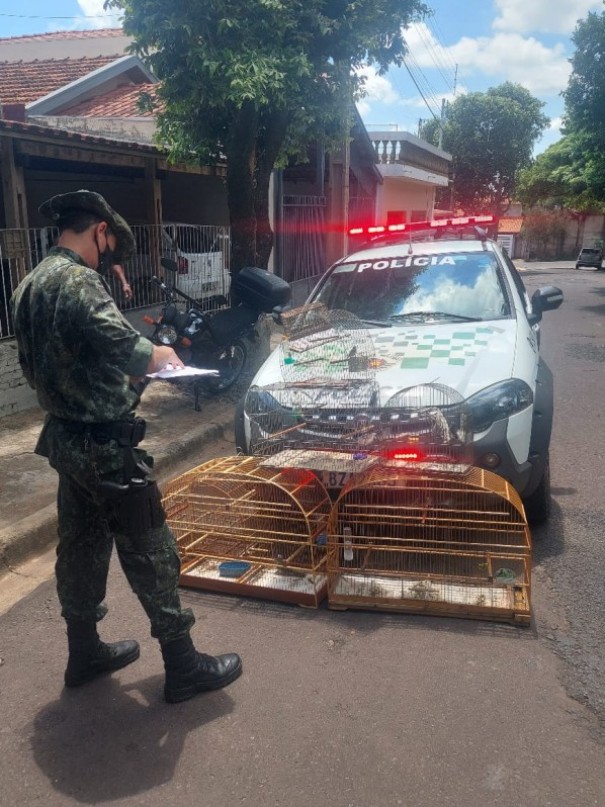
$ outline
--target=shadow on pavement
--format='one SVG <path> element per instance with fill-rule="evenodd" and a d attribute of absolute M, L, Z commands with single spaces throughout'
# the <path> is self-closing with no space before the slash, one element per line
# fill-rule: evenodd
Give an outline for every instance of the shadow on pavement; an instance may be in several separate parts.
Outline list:
<path fill-rule="evenodd" d="M 553 498 L 551 513 L 547 524 L 532 530 L 532 543 L 533 565 L 535 566 L 542 563 L 550 558 L 563 554 L 565 550 L 565 532 L 563 512 L 557 501 Z M 557 496 L 566 495 L 561 492 L 574 489 L 555 489 L 552 494 Z"/>
<path fill-rule="evenodd" d="M 155 676 L 126 686 L 108 676 L 78 690 L 63 690 L 60 698 L 41 709 L 31 725 L 31 746 L 36 763 L 56 790 L 84 804 L 94 804 L 126 798 L 152 789 L 171 781 L 188 733 L 197 730 L 233 711 L 233 700 L 224 692 L 207 693 L 180 705 L 169 705 L 159 700 L 163 678 Z"/>
<path fill-rule="evenodd" d="M 242 611 L 266 620 L 290 621 L 295 624 L 312 623 L 319 628 L 357 633 L 361 635 L 368 635 L 382 630 L 417 631 L 428 633 L 446 633 L 470 636 L 487 636 L 498 639 L 534 639 L 533 633 L 525 627 L 502 622 L 496 622 L 466 618 L 451 618 L 421 613 L 416 614 L 368 610 L 354 610 L 344 611 L 330 610 L 324 602 L 318 609 L 308 608 L 251 598 L 241 598 L 226 594 L 207 593 L 181 589 L 180 593 L 183 604 L 193 606 L 196 612 L 206 606 L 213 611 Z"/>

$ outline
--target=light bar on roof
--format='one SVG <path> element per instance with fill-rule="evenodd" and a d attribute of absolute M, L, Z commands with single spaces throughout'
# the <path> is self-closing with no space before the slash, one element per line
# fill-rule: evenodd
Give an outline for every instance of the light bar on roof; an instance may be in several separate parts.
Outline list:
<path fill-rule="evenodd" d="M 463 216 L 433 220 L 421 222 L 403 223 L 387 225 L 372 225 L 364 227 L 354 227 L 349 230 L 349 236 L 370 235 L 376 235 L 427 230 L 438 230 L 450 227 L 463 227 L 477 225 L 495 223 L 496 217 L 492 215 L 479 215 L 477 216 Z"/>

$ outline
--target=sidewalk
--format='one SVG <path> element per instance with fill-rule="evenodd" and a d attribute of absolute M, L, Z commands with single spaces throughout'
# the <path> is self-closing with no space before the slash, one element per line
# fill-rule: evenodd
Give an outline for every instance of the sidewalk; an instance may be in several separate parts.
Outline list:
<path fill-rule="evenodd" d="M 44 417 L 42 410 L 36 408 L 0 419 L 0 575 L 32 555 L 48 548 L 56 539 L 56 506 L 57 476 L 45 459 L 34 454 L 34 448 Z M 204 397 L 201 412 L 195 412 L 192 396 L 177 386 L 163 382 L 151 382 L 146 390 L 136 413 L 147 420 L 147 435 L 142 446 L 154 456 L 156 474 L 160 482 L 177 473 L 176 468 L 189 460 L 191 468 L 197 464 L 202 449 L 231 430 L 234 416 L 234 395 L 227 393 L 219 397 Z"/>

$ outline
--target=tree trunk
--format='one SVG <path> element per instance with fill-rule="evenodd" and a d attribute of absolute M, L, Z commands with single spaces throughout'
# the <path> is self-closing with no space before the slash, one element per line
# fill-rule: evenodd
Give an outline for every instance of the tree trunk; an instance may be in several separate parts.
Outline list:
<path fill-rule="evenodd" d="M 227 192 L 231 230 L 231 271 L 233 276 L 245 266 L 253 266 L 256 258 L 256 236 L 257 228 L 255 210 L 254 180 L 256 157 L 255 148 L 258 131 L 258 115 L 252 103 L 247 103 L 242 107 L 232 127 L 225 149 L 227 161 Z"/>
<path fill-rule="evenodd" d="M 256 146 L 256 163 L 254 187 L 254 205 L 256 220 L 256 265 L 263 268 L 267 268 L 273 245 L 273 232 L 271 228 L 269 213 L 270 208 L 269 191 L 271 174 L 282 146 L 288 125 L 288 116 L 286 112 L 281 110 L 263 118 L 259 130 L 259 135 Z"/>

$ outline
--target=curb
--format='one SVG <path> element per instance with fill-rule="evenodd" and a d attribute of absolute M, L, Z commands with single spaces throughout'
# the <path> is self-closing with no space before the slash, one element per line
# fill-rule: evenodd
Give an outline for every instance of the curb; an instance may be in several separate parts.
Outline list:
<path fill-rule="evenodd" d="M 0 531 L 0 576 L 8 571 L 12 571 L 17 566 L 34 555 L 39 554 L 49 549 L 56 540 L 57 520 L 56 505 L 52 504 L 43 508 L 36 513 L 22 519 L 15 524 Z M 233 413 L 231 408 L 227 408 L 225 416 L 218 421 L 204 424 L 197 428 L 183 434 L 177 439 L 172 440 L 161 455 L 156 449 L 154 473 L 160 482 L 164 481 L 176 467 L 189 457 L 196 454 L 212 443 L 222 438 L 226 428 L 233 423 Z"/>

